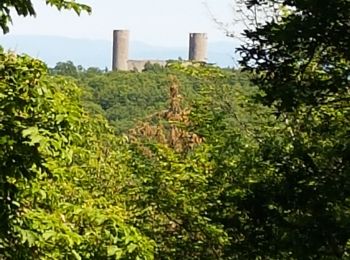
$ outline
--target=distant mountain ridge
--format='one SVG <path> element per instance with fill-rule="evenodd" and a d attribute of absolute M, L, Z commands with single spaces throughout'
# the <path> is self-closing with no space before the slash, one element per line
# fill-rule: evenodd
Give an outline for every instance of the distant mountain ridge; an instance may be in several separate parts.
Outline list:
<path fill-rule="evenodd" d="M 8 35 L 0 37 L 0 44 L 3 48 L 13 50 L 19 53 L 26 53 L 34 57 L 44 60 L 50 67 L 54 66 L 57 62 L 71 60 L 74 64 L 86 67 L 98 67 L 100 68 L 111 67 L 112 53 L 112 42 L 104 40 L 75 39 L 66 37 L 54 36 L 15 35 Z M 154 46 L 143 42 L 131 41 L 130 48 L 129 58 L 134 60 L 139 59 L 157 59 L 161 60 L 176 59 L 180 58 L 187 59 L 188 53 L 188 47 L 168 47 Z M 217 64 L 222 67 L 232 67 L 236 65 L 237 56 L 234 49 L 240 44 L 231 41 L 223 42 L 208 42 L 208 62 Z"/>

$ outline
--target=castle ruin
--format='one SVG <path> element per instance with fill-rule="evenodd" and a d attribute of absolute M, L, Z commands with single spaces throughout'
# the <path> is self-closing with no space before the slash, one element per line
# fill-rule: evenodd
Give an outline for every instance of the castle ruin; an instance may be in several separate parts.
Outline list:
<path fill-rule="evenodd" d="M 146 63 L 154 64 L 158 64 L 161 66 L 166 66 L 166 61 L 162 60 L 129 60 L 128 53 L 129 55 L 129 38 L 130 34 L 128 30 L 113 30 L 113 49 L 112 66 L 112 70 L 124 71 L 128 71 L 133 70 L 142 71 Z M 190 33 L 189 38 L 189 61 L 207 62 L 207 33 Z"/>

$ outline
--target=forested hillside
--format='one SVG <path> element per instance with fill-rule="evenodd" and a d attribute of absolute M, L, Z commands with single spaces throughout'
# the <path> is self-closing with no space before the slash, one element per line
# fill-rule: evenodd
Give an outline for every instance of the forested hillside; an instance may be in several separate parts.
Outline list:
<path fill-rule="evenodd" d="M 177 69 L 181 63 L 171 61 L 165 69 L 157 65 L 146 65 L 145 69 L 142 73 L 132 72 L 108 72 L 95 68 L 91 68 L 85 69 L 79 66 L 75 66 L 71 61 L 58 63 L 54 68 L 50 69 L 51 74 L 66 76 L 76 79 L 78 84 L 82 87 L 84 93 L 82 99 L 85 108 L 92 113 L 97 113 L 105 116 L 118 133 L 124 132 L 133 127 L 135 123 L 157 112 L 163 111 L 168 108 L 170 100 L 170 94 L 169 89 L 172 83 L 171 77 L 176 77 L 182 97 L 182 105 L 189 107 L 198 96 L 202 88 L 203 84 L 220 85 L 226 85 L 225 95 L 234 95 L 234 91 L 247 92 L 251 91 L 250 83 L 247 74 L 232 70 L 216 69 L 220 74 L 220 77 L 214 77 L 210 79 L 205 78 L 186 71 L 186 69 L 181 70 Z"/>
<path fill-rule="evenodd" d="M 348 259 L 350 255 L 350 78 L 349 21 L 350 5 L 347 0 L 322 1 L 305 0 L 278 2 L 283 13 L 275 20 L 245 32 L 246 42 L 239 50 L 242 57 L 240 70 L 226 70 L 201 63 L 187 64 L 172 62 L 167 67 L 147 66 L 144 72 L 109 72 L 94 68 L 85 69 L 65 61 L 50 69 L 42 61 L 23 55 L 0 51 L 0 233 L 0 259 L 332 259 Z M 15 7 L 19 14 L 26 15 L 36 13 L 30 3 L 13 1 L 6 4 Z M 90 8 L 71 1 L 47 1 L 54 6 L 82 11 Z M 6 6 L 0 6 L 4 13 L 0 26 L 7 32 L 10 14 Z M 246 1 L 249 8 L 258 8 L 271 1 Z"/>

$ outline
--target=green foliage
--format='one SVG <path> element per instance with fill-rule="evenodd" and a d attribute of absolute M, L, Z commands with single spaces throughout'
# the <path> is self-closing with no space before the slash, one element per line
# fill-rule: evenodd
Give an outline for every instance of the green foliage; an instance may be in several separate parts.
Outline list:
<path fill-rule="evenodd" d="M 310 0 L 273 1 L 282 8 L 283 14 L 279 19 L 245 32 L 250 42 L 241 48 L 243 68 L 254 73 L 224 70 L 201 63 L 172 62 L 165 69 L 148 63 L 143 73 L 125 72 L 107 72 L 94 68 L 84 69 L 70 62 L 60 63 L 48 73 L 45 65 L 36 59 L 0 52 L 0 172 L 0 258 L 9 259 L 293 259 L 346 259 L 350 257 L 350 180 L 349 35 L 349 0 L 322 1 Z M 30 2 L 14 3 L 10 2 L 1 4 L 2 18 L 0 24 L 6 32 L 11 7 L 15 7 L 18 14 L 25 16 L 35 14 Z M 69 1 L 47 1 L 59 9 L 90 10 L 85 6 Z M 259 8 L 272 1 L 246 1 L 249 8 Z"/>
<path fill-rule="evenodd" d="M 29 1 L 11 0 L 5 0 L 0 2 L 0 26 L 4 34 L 9 32 L 9 25 L 12 21 L 11 17 L 12 17 L 13 13 L 12 13 L 15 9 L 16 14 L 20 16 L 35 16 L 36 14 L 32 1 L 28 0 Z M 48 5 L 55 7 L 59 10 L 65 9 L 70 10 L 74 10 L 79 16 L 82 11 L 91 12 L 91 8 L 86 5 L 78 3 L 72 0 L 47 0 L 44 2 Z"/>
<path fill-rule="evenodd" d="M 222 173 L 235 172 L 230 188 L 230 181 L 224 182 L 227 187 L 222 195 L 222 201 L 228 202 L 226 213 L 217 217 L 224 220 L 233 237 L 237 235 L 237 240 L 232 249 L 233 252 L 239 252 L 243 258 L 258 257 L 277 259 L 283 258 L 294 259 L 306 258 L 313 259 L 342 257 L 347 255 L 346 245 L 349 238 L 349 210 L 348 206 L 349 188 L 347 177 L 349 170 L 349 164 L 347 158 L 348 141 L 344 138 L 348 128 L 344 127 L 344 123 L 349 121 L 348 110 L 344 113 L 338 113 L 326 106 L 305 111 L 301 111 L 292 118 L 287 118 L 280 124 L 266 129 L 266 134 L 260 135 L 258 141 L 253 146 L 245 141 L 246 147 L 240 149 L 239 156 L 236 160 L 224 160 L 232 163 L 225 166 L 220 162 L 222 169 L 227 169 Z M 238 183 L 241 189 L 233 189 Z M 329 126 L 334 132 L 328 131 Z"/>
<path fill-rule="evenodd" d="M 349 209 L 348 204 L 350 187 L 348 182 L 349 166 L 349 142 L 346 136 L 349 132 L 349 107 L 346 101 L 350 94 L 335 95 L 316 107 L 304 105 L 292 113 L 283 113 L 276 119 L 274 107 L 268 108 L 254 102 L 252 96 L 262 95 L 256 88 L 227 87 L 217 84 L 222 81 L 209 81 L 202 88 L 199 96 L 192 105 L 191 119 L 192 125 L 190 129 L 205 139 L 203 146 L 207 147 L 205 161 L 210 163 L 210 174 L 207 179 L 206 193 L 209 199 L 206 217 L 221 228 L 227 236 L 229 243 L 222 247 L 220 257 L 224 259 L 334 259 L 348 256 L 349 224 Z M 204 78 L 214 78 L 219 79 L 224 76 L 221 72 L 211 68 L 181 67 L 179 69 Z"/>
<path fill-rule="evenodd" d="M 206 212 L 210 206 L 211 195 L 208 191 L 209 187 L 208 179 L 211 171 L 211 164 L 205 159 L 206 151 L 199 150 L 185 157 L 162 145 L 146 145 L 151 154 L 145 152 L 145 145 L 136 144 L 132 149 L 133 155 L 129 163 L 133 173 L 130 177 L 131 186 L 127 189 L 128 204 L 135 209 L 134 214 L 129 221 L 138 227 L 145 234 L 156 242 L 156 259 L 217 259 L 222 253 L 222 249 L 228 242 L 228 238 L 219 223 L 213 223 Z"/>
<path fill-rule="evenodd" d="M 149 62 L 147 62 L 144 67 L 144 70 L 142 71 L 151 71 L 156 73 L 159 72 L 164 71 L 164 66 L 163 68 L 160 64 L 154 63 L 156 64 L 153 64 Z"/>
<path fill-rule="evenodd" d="M 109 259 L 153 259 L 153 243 L 132 226 L 125 224 L 128 214 L 122 203 L 123 198 L 117 194 L 123 186 L 125 175 L 118 175 L 124 168 L 118 164 L 127 157 L 127 151 L 123 150 L 123 141 L 114 137 L 103 119 L 88 117 L 80 107 L 78 87 L 72 82 L 62 78 L 48 76 L 46 67 L 40 61 L 24 56 L 17 56 L 13 54 L 1 53 L 1 137 L 3 150 L 0 154 L 1 168 L 1 223 L 0 236 L 1 248 L 0 257 L 9 259 Z"/>
<path fill-rule="evenodd" d="M 317 0 L 299 0 L 295 1 L 276 1 L 287 13 L 278 20 L 273 20 L 255 30 L 246 30 L 245 34 L 251 42 L 239 49 L 243 56 L 241 64 L 246 68 L 257 73 L 256 83 L 265 91 L 266 95 L 262 99 L 267 104 L 275 103 L 282 110 L 289 111 L 304 103 L 312 105 L 323 103 L 335 94 L 345 94 L 349 91 L 350 75 L 350 44 L 350 20 L 349 16 L 350 4 L 348 0 L 321 1 Z M 264 0 L 262 1 L 247 1 L 252 8 L 261 8 L 272 1 Z"/>
<path fill-rule="evenodd" d="M 343 32 L 349 31 L 349 1 L 338 0 L 334 1 L 281 1 L 282 8 L 288 11 L 278 20 L 272 21 L 256 29 L 244 32 L 252 43 L 241 48 L 243 55 L 242 65 L 247 69 L 254 72 L 254 81 L 263 93 L 259 98 L 266 104 L 275 104 L 281 124 L 273 127 L 261 141 L 259 148 L 253 153 L 259 155 L 251 171 L 260 164 L 264 169 L 259 169 L 259 180 L 250 187 L 250 193 L 243 203 L 233 202 L 240 206 L 239 210 L 247 211 L 246 218 L 251 228 L 242 245 L 250 249 L 254 257 L 259 256 L 274 258 L 304 259 L 337 259 L 349 257 L 349 178 L 350 167 L 348 134 L 349 130 L 349 67 L 349 34 Z M 252 8 L 258 8 L 270 1 L 249 1 Z"/>
<path fill-rule="evenodd" d="M 74 113 L 70 114 L 69 110 L 75 104 L 65 101 L 65 96 L 58 92 L 54 92 L 52 88 L 45 80 L 45 66 L 42 62 L 26 57 L 18 57 L 14 54 L 1 53 L 0 68 L 1 80 L 0 84 L 1 92 L 0 98 L 1 116 L 0 127 L 2 149 L 0 153 L 1 167 L 1 231 L 1 237 L 2 243 L 7 243 L 8 238 L 9 222 L 16 213 L 20 204 L 17 200 L 19 181 L 29 181 L 35 177 L 38 171 L 44 171 L 46 167 L 45 163 L 47 157 L 57 158 L 70 161 L 71 155 L 68 146 L 72 139 L 71 131 L 74 130 L 72 126 L 78 119 Z"/>
<path fill-rule="evenodd" d="M 68 62 L 58 62 L 55 67 L 50 70 L 50 72 L 54 75 L 61 75 L 73 77 L 77 77 L 78 75 L 78 68 L 70 61 L 66 61 Z"/>
<path fill-rule="evenodd" d="M 89 69 L 85 71 L 79 72 L 77 78 L 80 85 L 85 86 L 84 99 L 84 107 L 95 113 L 100 113 L 104 114 L 110 123 L 115 128 L 117 133 L 122 133 L 135 126 L 136 122 L 152 114 L 166 109 L 169 97 L 168 90 L 170 83 L 169 74 L 175 74 L 181 83 L 182 92 L 186 98 L 184 102 L 189 102 L 194 95 L 196 90 L 200 86 L 200 81 L 178 72 L 163 68 L 159 71 L 148 70 L 142 73 L 126 72 L 112 72 L 104 73 L 100 71 L 93 72 Z"/>
<path fill-rule="evenodd" d="M 156 258 L 165 259 L 238 259 L 253 256 L 253 251 L 240 246 L 238 237 L 245 235 L 233 231 L 237 222 L 229 225 L 233 212 L 238 219 L 250 210 L 238 212 L 237 205 L 232 203 L 233 195 L 243 199 L 244 194 L 248 194 L 251 183 L 259 177 L 248 171 L 253 167 L 258 167 L 250 152 L 257 152 L 263 133 L 261 129 L 263 123 L 274 125 L 274 118 L 270 109 L 254 103 L 251 98 L 258 89 L 237 84 L 241 80 L 247 85 L 246 78 L 239 79 L 239 72 L 235 76 L 215 67 L 199 66 L 184 66 L 174 63 L 171 68 L 190 75 L 195 80 L 200 80 L 201 84 L 195 99 L 191 100 L 189 125 L 182 125 L 172 121 L 178 128 L 184 127 L 204 138 L 204 142 L 198 144 L 189 150 L 176 150 L 168 143 L 158 143 L 146 134 L 154 132 L 143 128 L 146 138 L 139 138 L 132 141 L 131 156 L 129 162 L 130 171 L 128 186 L 124 192 L 128 199 L 127 205 L 134 212 L 129 222 L 136 226 L 156 243 Z M 179 135 L 176 142 L 180 142 L 188 135 Z M 160 128 L 156 128 L 155 135 L 161 135 Z M 164 122 L 150 122 L 157 125 Z M 249 158 L 250 166 L 246 165 Z M 185 116 L 180 113 L 176 116 Z M 270 126 L 263 129 L 268 130 Z"/>
<path fill-rule="evenodd" d="M 282 20 L 246 33 L 255 43 L 241 48 L 246 55 L 241 63 L 254 74 L 222 69 L 201 63 L 171 62 L 165 69 L 148 64 L 144 72 L 107 72 L 94 68 L 84 69 L 69 62 L 57 64 L 48 74 L 44 64 L 28 57 L 1 52 L 0 73 L 0 140 L 3 149 L 0 153 L 1 176 L 0 181 L 0 258 L 13 259 L 332 259 L 349 258 L 350 218 L 349 146 L 350 116 L 348 80 L 349 76 L 346 37 L 339 34 L 338 43 L 329 38 L 310 53 L 309 33 L 293 39 L 297 32 L 316 33 L 321 23 L 328 34 L 336 35 L 326 25 L 346 18 L 342 10 L 328 21 L 324 16 L 309 16 L 322 13 L 312 0 L 284 2 L 288 10 Z M 327 5 L 347 8 L 347 2 L 337 0 Z M 301 22 L 316 22 L 309 28 Z M 253 5 L 263 4 L 267 1 L 249 2 Z M 344 28 L 334 23 L 332 28 Z"/>
<path fill-rule="evenodd" d="M 49 71 L 54 75 L 72 76 L 76 78 L 78 83 L 84 87 L 83 103 L 85 108 L 93 114 L 101 114 L 105 116 L 111 125 L 115 128 L 117 133 L 122 133 L 134 127 L 138 121 L 157 113 L 167 109 L 169 101 L 169 87 L 171 84 L 170 75 L 176 76 L 177 80 L 179 81 L 184 104 L 190 104 L 197 95 L 204 81 L 210 80 L 218 85 L 223 84 L 229 85 L 236 84 L 249 85 L 246 75 L 239 73 L 233 73 L 229 70 L 220 70 L 225 76 L 219 81 L 214 77 L 206 80 L 204 75 L 197 75 L 189 73 L 185 70 L 179 69 L 180 63 L 175 62 L 171 63 L 165 68 L 149 64 L 142 73 L 128 72 L 104 72 L 95 68 L 80 69 L 71 62 L 59 63 Z"/>

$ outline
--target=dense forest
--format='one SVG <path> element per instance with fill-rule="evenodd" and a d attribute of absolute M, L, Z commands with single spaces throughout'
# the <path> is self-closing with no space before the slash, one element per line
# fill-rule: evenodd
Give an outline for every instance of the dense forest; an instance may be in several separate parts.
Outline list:
<path fill-rule="evenodd" d="M 0 50 L 0 227 L 0 259 L 261 259 L 350 259 L 350 2 L 346 0 L 247 1 L 247 9 L 272 7 L 282 11 L 276 19 L 245 31 L 246 42 L 237 50 L 242 56 L 239 68 L 225 69 L 202 63 L 185 64 L 174 60 L 165 67 L 148 64 L 143 72 L 108 71 L 95 68 L 82 68 L 67 60 L 50 69 L 41 60 Z M 4 32 L 8 32 L 13 8 L 20 16 L 34 15 L 35 11 L 30 1 L 14 1 L 0 3 L 0 25 Z M 46 3 L 61 9 L 72 9 L 76 12 L 90 11 L 90 7 L 68 0 L 50 0 Z"/>

